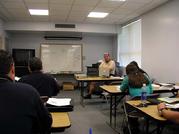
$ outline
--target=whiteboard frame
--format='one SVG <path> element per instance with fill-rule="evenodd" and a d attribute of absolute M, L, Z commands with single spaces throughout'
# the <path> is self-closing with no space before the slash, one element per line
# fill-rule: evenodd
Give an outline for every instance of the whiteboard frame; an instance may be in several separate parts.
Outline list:
<path fill-rule="evenodd" d="M 83 71 L 83 44 L 74 44 L 60 43 L 41 43 L 40 46 L 40 54 L 39 52 L 40 56 L 40 60 L 41 59 L 42 53 L 42 45 L 79 45 L 81 48 L 81 71 L 62 71 L 59 73 L 54 73 L 57 74 L 69 74 L 82 73 Z"/>

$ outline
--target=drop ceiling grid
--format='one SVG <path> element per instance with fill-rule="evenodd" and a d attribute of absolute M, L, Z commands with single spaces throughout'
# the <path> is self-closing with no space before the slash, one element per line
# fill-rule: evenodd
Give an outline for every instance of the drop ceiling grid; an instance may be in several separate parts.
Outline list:
<path fill-rule="evenodd" d="M 51 22 L 56 21 L 70 23 L 74 22 L 85 23 L 114 24 L 124 22 L 141 15 L 142 14 L 161 4 L 168 1 L 169 0 L 126 0 L 126 2 L 117 2 L 106 0 L 0 0 L 0 15 L 4 21 L 23 21 L 23 17 L 25 22 L 26 21 L 49 21 Z M 34 9 L 38 8 L 43 9 L 49 9 L 49 16 L 43 17 L 45 16 L 31 16 L 29 12 L 28 11 L 29 8 L 34 8 Z M 91 11 L 109 12 L 109 14 L 106 18 L 102 19 L 87 18 L 87 14 Z"/>

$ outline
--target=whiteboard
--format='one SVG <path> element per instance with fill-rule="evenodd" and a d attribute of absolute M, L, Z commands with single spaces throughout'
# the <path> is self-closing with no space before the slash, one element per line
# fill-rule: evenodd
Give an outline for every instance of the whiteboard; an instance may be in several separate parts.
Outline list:
<path fill-rule="evenodd" d="M 43 71 L 47 73 L 55 74 L 64 73 L 72 73 L 81 72 L 82 70 L 82 45 L 80 44 L 41 44 L 41 49 L 40 55 L 41 53 L 41 58 L 43 66 Z"/>

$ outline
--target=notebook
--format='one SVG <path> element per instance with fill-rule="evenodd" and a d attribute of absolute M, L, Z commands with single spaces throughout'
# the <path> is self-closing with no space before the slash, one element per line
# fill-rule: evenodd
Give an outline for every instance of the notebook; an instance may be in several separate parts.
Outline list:
<path fill-rule="evenodd" d="M 110 73 L 109 75 L 109 70 L 108 69 L 100 68 L 99 69 L 99 77 L 109 77 Z"/>

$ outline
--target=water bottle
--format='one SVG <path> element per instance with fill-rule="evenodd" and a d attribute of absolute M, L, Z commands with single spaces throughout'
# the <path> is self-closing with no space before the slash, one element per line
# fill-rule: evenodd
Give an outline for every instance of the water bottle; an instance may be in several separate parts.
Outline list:
<path fill-rule="evenodd" d="M 92 128 L 89 128 L 89 134 L 92 134 Z"/>
<path fill-rule="evenodd" d="M 144 106 L 145 108 L 146 104 L 147 94 L 146 88 L 146 84 L 143 84 L 141 94 L 141 100 L 142 106 Z"/>

